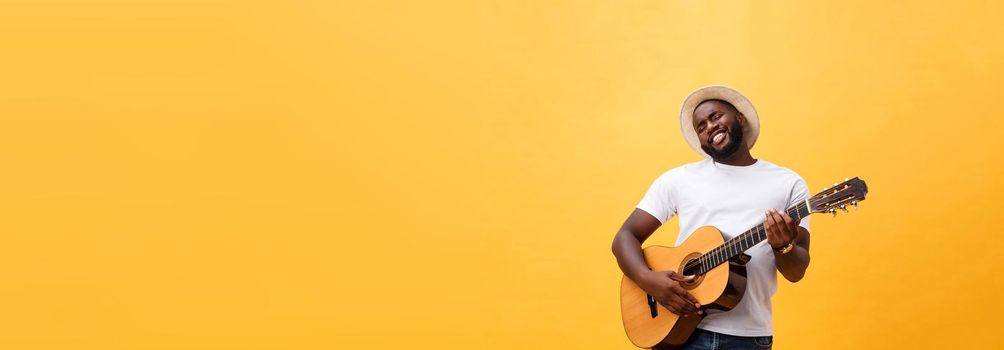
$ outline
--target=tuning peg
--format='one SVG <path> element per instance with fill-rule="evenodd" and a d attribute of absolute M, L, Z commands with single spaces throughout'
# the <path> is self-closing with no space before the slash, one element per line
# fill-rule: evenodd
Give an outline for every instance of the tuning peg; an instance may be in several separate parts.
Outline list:
<path fill-rule="evenodd" d="M 846 207 L 846 205 L 840 205 L 840 207 L 839 208 L 845 212 L 847 212 L 848 211 Z"/>
<path fill-rule="evenodd" d="M 830 210 L 829 208 L 829 212 L 833 215 L 834 218 L 837 215 L 836 210 L 832 208 Z"/>
<path fill-rule="evenodd" d="M 856 200 L 852 200 L 851 203 L 855 209 L 856 211 L 858 207 L 858 204 Z"/>

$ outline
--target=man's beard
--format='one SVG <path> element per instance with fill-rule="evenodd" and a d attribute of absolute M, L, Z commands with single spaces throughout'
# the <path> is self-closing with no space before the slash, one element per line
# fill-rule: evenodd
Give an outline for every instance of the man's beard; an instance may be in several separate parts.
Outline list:
<path fill-rule="evenodd" d="M 729 142 L 722 150 L 718 151 L 709 145 L 702 145 L 701 147 L 714 161 L 719 161 L 730 158 L 738 149 L 743 140 L 743 133 L 742 128 L 737 122 L 728 130 Z"/>

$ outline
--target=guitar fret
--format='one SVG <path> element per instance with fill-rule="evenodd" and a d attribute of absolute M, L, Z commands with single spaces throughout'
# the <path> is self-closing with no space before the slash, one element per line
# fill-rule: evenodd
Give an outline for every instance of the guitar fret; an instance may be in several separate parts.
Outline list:
<path fill-rule="evenodd" d="M 727 241 L 702 255 L 695 261 L 698 265 L 697 273 L 703 274 L 708 272 L 717 266 L 728 261 L 730 259 L 743 253 L 747 250 L 767 239 L 767 233 L 764 222 Z M 786 210 L 786 213 L 794 220 L 798 221 L 812 213 L 809 209 L 807 203 L 804 201 Z"/>

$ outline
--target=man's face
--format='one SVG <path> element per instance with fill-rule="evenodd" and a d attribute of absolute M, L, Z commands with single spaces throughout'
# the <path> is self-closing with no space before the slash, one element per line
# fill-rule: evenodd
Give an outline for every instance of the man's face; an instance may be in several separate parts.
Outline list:
<path fill-rule="evenodd" d="M 717 100 L 709 100 L 701 103 L 697 106 L 693 115 L 693 124 L 701 144 L 701 148 L 715 160 L 727 159 L 735 153 L 743 142 L 743 117 L 733 106 L 725 102 Z"/>

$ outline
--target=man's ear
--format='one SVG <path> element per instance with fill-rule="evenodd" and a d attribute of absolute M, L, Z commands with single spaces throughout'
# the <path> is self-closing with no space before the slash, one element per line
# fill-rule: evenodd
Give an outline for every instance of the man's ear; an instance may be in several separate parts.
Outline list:
<path fill-rule="evenodd" d="M 739 122 L 740 126 L 745 126 L 745 116 L 740 112 L 738 112 L 737 115 L 737 119 Z"/>

